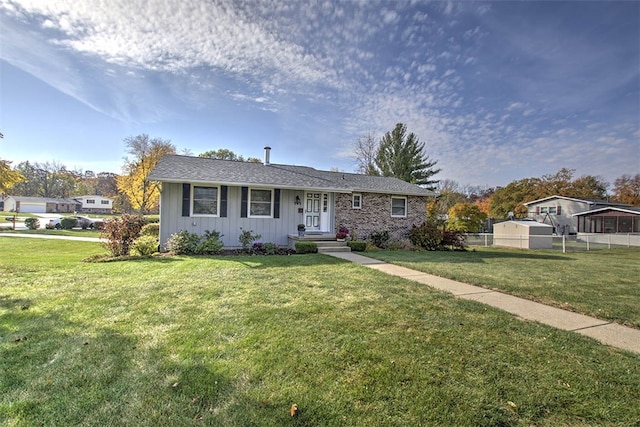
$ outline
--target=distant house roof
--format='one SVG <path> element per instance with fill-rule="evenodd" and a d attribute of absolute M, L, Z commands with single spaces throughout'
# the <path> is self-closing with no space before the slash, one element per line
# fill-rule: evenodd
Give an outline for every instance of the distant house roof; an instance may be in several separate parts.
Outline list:
<path fill-rule="evenodd" d="M 184 182 L 201 183 L 214 183 L 241 186 L 257 186 L 261 185 L 292 189 L 300 189 L 342 192 L 348 193 L 355 192 L 377 192 L 394 194 L 428 196 L 435 195 L 432 191 L 396 178 L 372 176 L 351 173 L 323 171 L 303 166 L 271 164 L 213 159 L 176 155 L 166 155 L 161 159 L 148 177 L 149 180 L 180 183 Z"/>
<path fill-rule="evenodd" d="M 606 201 L 607 200 L 593 199 L 583 199 L 567 197 L 556 195 L 551 196 L 524 203 L 525 206 L 542 202 L 549 200 L 556 199 L 561 199 L 578 202 L 584 203 L 590 205 L 596 205 L 619 206 L 630 206 L 632 205 L 622 203 Z"/>
<path fill-rule="evenodd" d="M 640 215 L 640 208 L 634 207 L 626 207 L 610 206 L 606 206 L 600 208 L 573 214 L 572 216 L 576 216 L 591 215 L 595 214 L 609 211 L 613 211 L 632 214 L 635 215 Z"/>
<path fill-rule="evenodd" d="M 109 197 L 107 197 L 99 195 L 81 195 L 83 196 L 78 196 L 74 198 L 77 199 L 94 198 L 110 199 L 111 200 Z"/>
<path fill-rule="evenodd" d="M 74 199 L 58 198 L 35 197 L 19 196 L 6 196 L 11 198 L 18 202 L 33 203 L 55 203 L 78 204 L 78 201 Z"/>

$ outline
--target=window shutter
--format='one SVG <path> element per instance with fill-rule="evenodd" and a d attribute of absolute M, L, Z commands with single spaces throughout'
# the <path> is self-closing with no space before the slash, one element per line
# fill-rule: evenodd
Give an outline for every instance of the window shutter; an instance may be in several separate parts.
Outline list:
<path fill-rule="evenodd" d="M 280 189 L 275 189 L 274 192 L 274 218 L 280 218 Z"/>
<path fill-rule="evenodd" d="M 248 208 L 248 187 L 241 187 L 241 205 L 240 214 L 241 218 L 247 218 Z"/>
<path fill-rule="evenodd" d="M 539 215 L 540 213 L 540 206 L 536 206 L 536 215 Z"/>
<path fill-rule="evenodd" d="M 557 209 L 556 214 L 559 215 L 561 214 L 561 207 L 559 206 L 557 206 Z"/>
<path fill-rule="evenodd" d="M 220 217 L 227 217 L 227 201 L 228 187 L 226 186 L 221 186 L 220 189 L 221 196 L 220 205 Z"/>
<path fill-rule="evenodd" d="M 190 199 L 191 191 L 191 185 L 189 184 L 183 184 L 182 189 L 182 217 L 186 217 L 190 216 L 190 207 L 191 203 Z"/>

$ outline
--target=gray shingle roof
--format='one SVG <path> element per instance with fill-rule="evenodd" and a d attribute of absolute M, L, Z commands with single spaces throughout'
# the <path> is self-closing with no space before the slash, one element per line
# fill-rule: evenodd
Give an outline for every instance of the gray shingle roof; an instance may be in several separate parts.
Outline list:
<path fill-rule="evenodd" d="M 166 155 L 158 163 L 147 179 L 152 180 L 170 182 L 212 183 L 228 185 L 239 185 L 243 186 L 260 185 L 294 189 L 319 190 L 341 192 L 376 192 L 396 194 L 430 196 L 435 194 L 431 191 L 392 177 L 383 177 L 369 176 L 351 173 L 335 172 L 317 170 L 311 167 L 273 164 L 265 165 L 261 163 L 245 162 L 212 159 L 177 155 Z"/>

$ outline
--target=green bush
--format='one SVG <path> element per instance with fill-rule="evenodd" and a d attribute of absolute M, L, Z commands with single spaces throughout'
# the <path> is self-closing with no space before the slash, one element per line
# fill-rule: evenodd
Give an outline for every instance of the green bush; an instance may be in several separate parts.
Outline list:
<path fill-rule="evenodd" d="M 295 247 L 296 253 L 302 254 L 309 253 L 317 253 L 318 249 L 317 244 L 314 242 L 309 242 L 299 241 L 295 243 Z"/>
<path fill-rule="evenodd" d="M 432 223 L 426 222 L 419 226 L 413 226 L 409 236 L 412 244 L 419 248 L 430 251 L 454 249 L 464 249 L 466 244 L 464 236 L 460 231 L 454 230 L 445 230 Z"/>
<path fill-rule="evenodd" d="M 91 227 L 91 223 L 89 220 L 85 219 L 81 219 L 77 221 L 77 227 L 78 225 L 81 229 L 85 230 Z"/>
<path fill-rule="evenodd" d="M 266 256 L 267 255 L 275 255 L 278 253 L 278 249 L 279 249 L 277 244 L 268 242 L 263 244 L 263 250 Z"/>
<path fill-rule="evenodd" d="M 390 237 L 389 232 L 387 231 L 383 231 L 381 232 L 375 232 L 370 234 L 369 239 L 372 244 L 377 247 L 383 249 L 387 247 Z"/>
<path fill-rule="evenodd" d="M 194 254 L 199 243 L 200 239 L 198 235 L 190 233 L 185 230 L 180 231 L 171 235 L 167 242 L 167 248 L 169 252 L 173 254 L 178 255 Z"/>
<path fill-rule="evenodd" d="M 441 247 L 443 230 L 433 223 L 426 222 L 419 226 L 413 226 L 410 232 L 409 238 L 414 245 L 425 250 L 437 250 Z"/>
<path fill-rule="evenodd" d="M 149 256 L 158 251 L 158 239 L 153 236 L 145 235 L 140 237 L 134 241 L 131 247 L 132 251 L 142 256 Z"/>
<path fill-rule="evenodd" d="M 76 218 L 70 217 L 65 217 L 60 220 L 60 225 L 62 229 L 66 230 L 70 230 L 75 227 L 76 227 L 77 223 L 78 222 Z"/>
<path fill-rule="evenodd" d="M 201 237 L 198 245 L 196 249 L 196 254 L 200 254 L 213 255 L 221 253 L 223 246 L 220 233 L 216 231 L 210 231 L 206 230 L 204 236 Z"/>
<path fill-rule="evenodd" d="M 223 245 L 222 241 L 220 240 L 221 234 L 216 231 L 205 231 L 205 234 L 202 236 L 183 230 L 179 232 L 171 235 L 167 243 L 167 247 L 170 253 L 177 255 L 193 255 L 214 254 L 218 254 L 222 251 Z"/>
<path fill-rule="evenodd" d="M 29 217 L 31 218 L 26 218 L 24 222 L 26 227 L 31 230 L 35 230 L 39 228 L 40 227 L 40 223 L 38 219 L 39 218 Z"/>
<path fill-rule="evenodd" d="M 240 227 L 241 233 L 239 237 L 239 242 L 241 243 L 243 251 L 248 252 L 251 244 L 262 237 L 260 234 L 253 234 L 253 230 L 244 230 Z"/>
<path fill-rule="evenodd" d="M 159 236 L 159 223 L 147 223 L 147 224 L 143 226 L 140 232 L 140 236 L 149 236 L 153 237 L 157 239 Z"/>
<path fill-rule="evenodd" d="M 353 241 L 348 242 L 348 246 L 350 247 L 352 251 L 359 251 L 361 252 L 366 250 L 367 245 L 368 244 L 364 241 L 353 240 Z"/>

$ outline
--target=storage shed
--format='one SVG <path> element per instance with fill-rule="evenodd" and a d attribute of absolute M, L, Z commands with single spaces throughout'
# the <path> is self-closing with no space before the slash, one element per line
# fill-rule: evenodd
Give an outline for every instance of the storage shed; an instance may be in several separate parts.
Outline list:
<path fill-rule="evenodd" d="M 526 249 L 551 249 L 553 242 L 553 226 L 530 220 L 511 220 L 494 224 L 493 229 L 493 246 L 499 246 Z"/>

